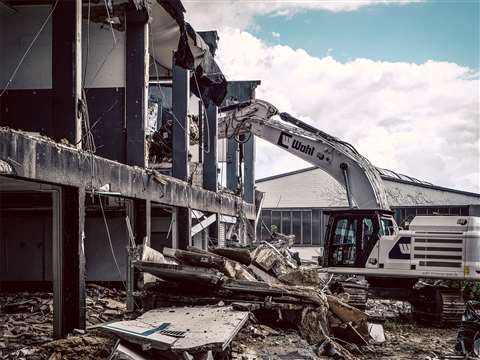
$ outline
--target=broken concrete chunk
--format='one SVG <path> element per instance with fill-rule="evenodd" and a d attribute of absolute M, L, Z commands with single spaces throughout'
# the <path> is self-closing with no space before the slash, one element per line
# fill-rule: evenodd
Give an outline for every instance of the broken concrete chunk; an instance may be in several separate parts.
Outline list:
<path fill-rule="evenodd" d="M 383 325 L 379 324 L 372 323 L 368 323 L 368 329 L 370 337 L 376 342 L 378 343 L 382 343 L 386 341 Z"/>
<path fill-rule="evenodd" d="M 266 243 L 263 243 L 255 249 L 252 255 L 253 263 L 261 268 L 267 272 L 270 272 L 275 275 L 279 276 L 297 268 L 296 264 L 292 262 L 279 252 L 280 251 L 270 244 Z"/>
<path fill-rule="evenodd" d="M 261 269 L 257 266 L 251 263 L 248 267 L 258 279 L 270 285 L 279 285 L 283 283 L 277 279 L 277 278 L 273 276 Z"/>
<path fill-rule="evenodd" d="M 107 324 L 101 327 L 104 331 L 112 333 L 127 341 L 141 345 L 150 345 L 153 349 L 164 350 L 171 350 L 177 352 L 189 352 L 200 349 L 204 351 L 213 350 L 223 351 L 229 344 L 248 319 L 249 312 L 235 311 L 230 307 L 206 306 L 204 307 L 179 307 L 165 308 L 148 311 L 135 320 L 124 321 Z M 171 334 L 182 332 L 184 337 L 176 337 Z"/>
<path fill-rule="evenodd" d="M 316 268 L 308 269 L 301 268 L 299 269 L 293 270 L 278 276 L 278 279 L 284 283 L 292 285 L 317 286 L 316 287 L 324 288 L 325 283 Z"/>

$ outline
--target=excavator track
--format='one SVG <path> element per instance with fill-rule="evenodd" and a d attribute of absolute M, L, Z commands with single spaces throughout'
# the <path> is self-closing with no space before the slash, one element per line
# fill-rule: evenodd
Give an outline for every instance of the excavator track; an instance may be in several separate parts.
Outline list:
<path fill-rule="evenodd" d="M 368 296 L 368 285 L 358 284 L 353 283 L 349 282 L 342 282 L 343 289 L 349 296 L 348 300 L 348 304 L 358 309 L 363 311 L 366 309 L 366 305 Z"/>
<path fill-rule="evenodd" d="M 465 304 L 462 292 L 457 289 L 451 289 L 428 286 L 414 291 L 412 301 L 411 299 L 413 317 L 421 322 L 424 322 L 439 327 L 447 327 L 458 326 L 461 322 L 463 313 L 465 309 Z"/>

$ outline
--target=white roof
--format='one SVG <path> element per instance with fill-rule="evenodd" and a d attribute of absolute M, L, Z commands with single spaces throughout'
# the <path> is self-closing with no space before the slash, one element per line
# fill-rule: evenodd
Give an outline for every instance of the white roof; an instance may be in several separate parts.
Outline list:
<path fill-rule="evenodd" d="M 300 207 L 309 208 L 344 207 L 348 206 L 345 189 L 323 170 L 316 168 L 310 168 L 259 180 L 256 184 L 257 190 L 265 192 L 264 208 L 285 208 Z M 390 206 L 396 207 L 403 206 L 428 206 L 463 205 L 480 204 L 480 194 L 471 193 L 439 187 L 420 181 L 408 181 L 404 179 L 382 175 Z"/>

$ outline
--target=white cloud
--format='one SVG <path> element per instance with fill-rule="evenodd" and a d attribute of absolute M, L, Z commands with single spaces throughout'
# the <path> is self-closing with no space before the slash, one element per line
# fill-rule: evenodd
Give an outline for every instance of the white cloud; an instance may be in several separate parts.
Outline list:
<path fill-rule="evenodd" d="M 276 38 L 280 38 L 281 34 L 280 36 L 280 33 L 276 32 L 271 32 L 272 37 Z"/>
<path fill-rule="evenodd" d="M 423 0 L 302 0 L 298 1 L 292 0 L 196 0 L 183 0 L 182 2 L 187 10 L 186 19 L 198 30 L 221 30 L 227 27 L 245 29 L 253 26 L 255 15 L 287 16 L 291 16 L 297 13 L 310 10 L 323 10 L 335 12 L 344 11 L 353 11 L 364 7 L 381 4 L 406 4 L 414 2 L 420 2 Z"/>
<path fill-rule="evenodd" d="M 384 167 L 441 185 L 480 192 L 479 165 L 480 160 L 479 125 L 479 85 L 478 74 L 473 74 L 469 69 L 453 63 L 432 61 L 421 64 L 400 62 L 396 63 L 358 59 L 342 64 L 329 55 L 319 59 L 302 50 L 280 45 L 269 45 L 249 33 L 235 29 L 226 29 L 221 35 L 218 53 L 218 60 L 225 74 L 232 80 L 251 79 L 260 79 L 262 84 L 257 90 L 257 97 L 269 101 L 283 111 L 287 111 L 312 123 L 323 130 L 350 142 L 377 166 Z M 257 153 L 257 178 L 309 166 L 272 145 L 259 141 Z"/>

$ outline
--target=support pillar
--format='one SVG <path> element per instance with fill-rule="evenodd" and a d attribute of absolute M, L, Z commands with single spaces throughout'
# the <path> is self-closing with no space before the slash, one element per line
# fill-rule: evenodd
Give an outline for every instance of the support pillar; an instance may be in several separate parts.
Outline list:
<path fill-rule="evenodd" d="M 255 203 L 255 137 L 252 135 L 248 141 L 244 145 L 244 200 L 249 203 Z"/>
<path fill-rule="evenodd" d="M 206 119 L 204 119 L 204 126 L 203 130 L 204 134 L 210 134 L 204 136 L 205 142 L 204 151 L 203 174 L 203 187 L 208 190 L 216 192 L 218 191 L 218 175 L 217 171 L 218 165 L 218 107 L 211 103 L 206 110 Z M 220 214 L 217 213 L 217 220 L 208 227 L 209 237 L 218 240 Z"/>
<path fill-rule="evenodd" d="M 133 233 L 135 241 L 135 245 L 138 246 L 143 245 L 145 239 L 146 245 L 150 246 L 151 222 L 151 204 L 150 200 L 145 200 L 135 199 L 133 202 Z M 129 251 L 127 274 L 127 310 L 131 312 L 135 311 L 135 303 L 133 294 L 138 277 L 138 272 L 132 265 L 132 257 L 133 253 Z M 129 238 L 129 249 L 131 248 Z M 132 219 L 129 220 L 132 226 Z"/>
<path fill-rule="evenodd" d="M 54 216 L 57 221 L 54 230 L 52 253 L 52 259 L 54 302 L 54 338 L 63 338 L 75 328 L 85 329 L 86 306 L 85 299 L 85 265 L 84 242 L 85 198 L 85 190 L 66 186 L 54 194 Z"/>
<path fill-rule="evenodd" d="M 149 57 L 148 56 L 148 15 L 145 11 L 136 9 L 133 3 L 129 3 L 126 14 L 126 100 L 125 104 L 126 108 L 126 145 L 125 160 L 127 165 L 145 167 L 146 163 L 145 139 L 147 124 L 147 116 L 148 70 Z"/>
<path fill-rule="evenodd" d="M 188 106 L 190 94 L 189 81 L 190 83 L 190 72 L 174 64 L 173 69 L 172 107 L 175 119 L 173 123 L 172 140 L 173 145 L 172 154 L 173 159 L 172 176 L 184 181 L 188 181 L 189 171 L 188 167 L 189 137 L 189 131 Z M 176 219 L 175 223 L 176 229 L 176 243 L 179 249 L 185 249 L 191 245 L 191 209 L 187 208 L 178 208 L 176 212 Z"/>
<path fill-rule="evenodd" d="M 227 183 L 227 188 L 233 192 L 237 193 L 238 189 L 238 144 L 236 140 L 232 138 L 233 139 L 227 139 L 227 163 L 226 167 L 227 177 L 226 181 Z"/>
<path fill-rule="evenodd" d="M 67 140 L 72 144 L 80 146 L 82 135 L 81 117 L 79 113 L 77 104 L 81 98 L 82 81 L 81 77 L 82 71 L 81 61 L 82 53 L 81 23 L 82 19 L 82 0 L 58 1 L 52 16 L 52 79 L 53 101 L 53 117 L 54 125 L 51 136 L 54 140 L 58 142 L 63 139 Z"/>
<path fill-rule="evenodd" d="M 134 214 L 134 231 L 135 241 L 136 245 L 142 245 L 146 238 L 146 244 L 150 246 L 151 220 L 151 200 L 145 200 L 135 199 L 134 202 L 134 208 L 133 206 Z"/>

